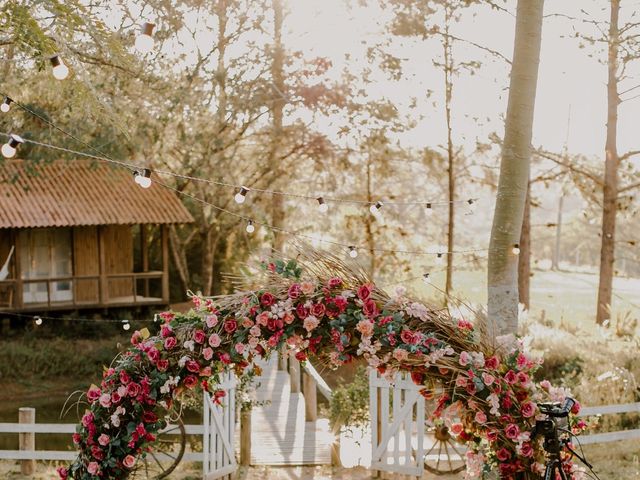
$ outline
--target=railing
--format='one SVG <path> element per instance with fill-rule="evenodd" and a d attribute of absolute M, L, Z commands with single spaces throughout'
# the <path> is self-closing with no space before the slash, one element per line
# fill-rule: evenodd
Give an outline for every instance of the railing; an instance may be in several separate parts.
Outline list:
<path fill-rule="evenodd" d="M 69 306 L 74 307 L 94 305 L 109 305 L 118 304 L 118 298 L 124 299 L 119 303 L 129 305 L 148 304 L 159 299 L 165 303 L 169 300 L 160 297 L 149 299 L 149 281 L 154 280 L 163 280 L 164 273 L 160 271 L 151 271 L 147 272 L 120 273 L 101 275 L 81 275 L 26 279 L 8 279 L 0 281 L 0 294 L 6 295 L 8 301 L 3 302 L 0 297 L 0 308 L 7 308 L 13 310 L 25 310 L 42 308 L 44 305 L 48 309 L 55 307 Z M 26 285 L 46 284 L 46 290 L 46 294 L 42 300 L 25 301 Z M 110 295 L 111 282 L 125 281 L 129 284 L 124 290 L 130 289 L 131 298 L 121 295 Z M 52 293 L 57 283 L 69 283 L 70 298 L 56 298 Z M 96 282 L 81 294 L 78 287 L 87 282 Z M 142 292 L 144 296 L 139 296 L 138 281 L 143 283 Z M 87 294 L 87 290 L 96 292 Z M 83 295 L 88 299 L 82 299 Z"/>
<path fill-rule="evenodd" d="M 59 451 L 49 450 L 35 450 L 35 443 L 36 434 L 73 434 L 76 430 L 76 424 L 53 424 L 35 423 L 35 408 L 20 408 L 19 417 L 21 423 L 0 423 L 0 434 L 19 434 L 19 450 L 0 450 L 0 460 L 21 460 L 21 473 L 29 475 L 33 474 L 35 469 L 35 461 L 51 460 L 58 461 L 73 461 L 78 453 L 74 450 Z M 204 436 L 204 425 L 185 425 L 186 435 Z M 183 460 L 190 462 L 202 462 L 204 457 L 202 452 L 191 452 L 184 453 Z M 180 430 L 175 428 L 175 425 L 168 425 L 164 430 L 168 434 L 179 434 Z"/>
<path fill-rule="evenodd" d="M 606 432 L 591 434 L 579 437 L 580 443 L 584 445 L 589 444 L 604 443 L 622 440 L 640 439 L 640 428 L 610 432 Z M 581 409 L 579 416 L 584 417 L 600 415 L 627 413 L 640 413 L 640 402 L 635 403 L 617 404 L 592 407 L 585 407 Z"/>

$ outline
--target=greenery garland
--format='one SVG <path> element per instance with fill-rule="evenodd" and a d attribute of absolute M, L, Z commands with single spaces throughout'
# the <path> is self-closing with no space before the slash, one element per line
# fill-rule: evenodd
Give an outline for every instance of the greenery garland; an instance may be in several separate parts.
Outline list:
<path fill-rule="evenodd" d="M 124 479 L 137 468 L 138 459 L 151 449 L 159 431 L 166 426 L 166 413 L 186 394 L 206 390 L 219 402 L 225 402 L 223 391 L 216 389 L 222 374 L 231 369 L 242 375 L 256 359 L 281 350 L 303 362 L 311 355 L 336 368 L 360 356 L 371 366 L 390 378 L 400 371 L 408 372 L 415 383 L 422 386 L 421 394 L 437 404 L 433 415 L 445 421 L 458 440 L 469 443 L 466 458 L 468 478 L 474 478 L 496 467 L 503 479 L 514 479 L 528 472 L 541 472 L 545 458 L 541 440 L 530 436 L 538 412 L 538 401 L 563 401 L 565 392 L 545 382 L 536 385 L 531 377 L 541 363 L 529 357 L 517 341 L 506 347 L 489 340 L 469 321 L 452 319 L 446 311 L 430 308 L 407 297 L 401 288 L 392 297 L 374 286 L 362 272 L 355 271 L 330 255 L 305 252 L 296 260 L 279 260 L 262 264 L 261 287 L 214 299 L 193 296 L 194 308 L 186 314 L 167 312 L 160 315 L 163 320 L 159 334 L 152 337 L 146 329 L 132 333 L 131 347 L 118 357 L 111 368 L 105 369 L 100 386 L 93 385 L 86 393 L 90 406 L 72 438 L 80 453 L 70 466 L 57 469 L 61 479 Z M 571 415 L 571 426 L 576 432 L 585 426 Z M 570 461 L 565 466 L 570 477 L 578 471 Z"/>

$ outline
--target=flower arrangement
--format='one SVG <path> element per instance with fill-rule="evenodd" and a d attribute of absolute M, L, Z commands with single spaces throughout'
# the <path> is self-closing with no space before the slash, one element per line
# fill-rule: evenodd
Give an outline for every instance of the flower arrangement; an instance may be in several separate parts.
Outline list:
<path fill-rule="evenodd" d="M 304 252 L 298 260 L 264 262 L 261 287 L 214 299 L 193 296 L 194 309 L 184 315 L 165 311 L 159 334 L 153 337 L 146 329 L 133 333 L 130 346 L 104 373 L 100 386 L 92 385 L 86 393 L 90 406 L 72 438 L 80 453 L 71 466 L 58 469 L 61 479 L 125 479 L 136 467 L 137 459 L 152 448 L 157 434 L 165 425 L 165 415 L 183 395 L 203 388 L 218 402 L 224 401 L 224 392 L 216 388 L 221 374 L 233 368 L 240 375 L 253 365 L 253 359 L 281 350 L 303 362 L 310 354 L 336 368 L 360 356 L 372 367 L 391 379 L 397 371 L 408 371 L 424 397 L 435 402 L 434 416 L 444 420 L 458 440 L 468 443 L 467 477 L 474 478 L 495 467 L 506 480 L 541 470 L 545 458 L 540 439 L 530 438 L 540 401 L 563 400 L 565 392 L 546 383 L 536 384 L 531 378 L 540 363 L 529 357 L 517 341 L 505 346 L 491 340 L 466 320 L 453 320 L 446 311 L 430 308 L 407 297 L 402 289 L 393 297 L 375 287 L 364 275 L 326 254 Z M 571 418 L 572 429 L 580 430 L 585 425 Z M 568 462 L 567 473 L 573 476 L 575 467 Z"/>

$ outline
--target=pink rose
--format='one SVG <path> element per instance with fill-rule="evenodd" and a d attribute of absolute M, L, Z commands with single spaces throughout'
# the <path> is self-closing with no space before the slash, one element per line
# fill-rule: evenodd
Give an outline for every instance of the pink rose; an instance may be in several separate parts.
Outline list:
<path fill-rule="evenodd" d="M 98 443 L 102 446 L 106 446 L 108 445 L 110 440 L 109 436 L 103 433 L 98 438 Z"/>
<path fill-rule="evenodd" d="M 170 350 L 176 346 L 177 342 L 176 338 L 174 337 L 170 337 L 166 338 L 164 343 L 164 347 L 166 350 Z"/>
<path fill-rule="evenodd" d="M 495 382 L 495 378 L 494 376 L 484 372 L 482 374 L 482 379 L 485 384 L 485 385 L 490 386 Z"/>
<path fill-rule="evenodd" d="M 377 308 L 376 302 L 371 299 L 369 299 L 364 302 L 363 309 L 363 313 L 368 317 L 376 317 L 379 313 L 378 306 Z"/>
<path fill-rule="evenodd" d="M 194 332 L 194 341 L 199 344 L 203 344 L 204 343 L 206 338 L 206 334 L 203 330 L 199 329 Z"/>
<path fill-rule="evenodd" d="M 203 349 L 202 354 L 206 361 L 207 360 L 208 361 L 212 359 L 213 355 L 213 349 L 209 347 L 207 347 Z"/>
<path fill-rule="evenodd" d="M 403 349 L 397 348 L 393 350 L 393 356 L 397 361 L 401 362 L 407 360 L 409 355 L 407 351 Z"/>
<path fill-rule="evenodd" d="M 140 386 L 136 383 L 132 382 L 128 384 L 127 388 L 127 392 L 128 396 L 133 397 L 137 397 L 139 394 L 141 390 Z"/>
<path fill-rule="evenodd" d="M 131 381 L 129 375 L 124 371 L 120 371 L 119 375 L 120 381 L 122 384 L 126 385 Z"/>
<path fill-rule="evenodd" d="M 245 347 L 245 345 L 241 343 L 237 343 L 234 348 L 237 353 L 241 355 L 243 354 Z"/>
<path fill-rule="evenodd" d="M 329 288 L 336 288 L 340 287 L 343 283 L 342 279 L 336 277 L 329 279 L 328 284 Z"/>
<path fill-rule="evenodd" d="M 521 384 L 526 385 L 528 382 L 529 384 L 529 376 L 527 373 L 523 372 L 518 372 L 517 375 L 518 380 Z"/>
<path fill-rule="evenodd" d="M 259 326 L 258 325 L 254 325 L 254 326 L 250 328 L 249 333 L 253 336 L 257 337 L 261 335 L 261 331 Z"/>
<path fill-rule="evenodd" d="M 326 309 L 325 305 L 321 303 L 317 303 L 311 306 L 311 315 L 318 317 L 316 318 L 321 318 L 325 315 Z"/>
<path fill-rule="evenodd" d="M 253 326 L 254 325 L 253 321 L 249 318 L 248 317 L 244 317 L 241 324 L 243 328 L 249 328 Z"/>
<path fill-rule="evenodd" d="M 82 418 L 81 422 L 83 426 L 88 428 L 89 426 L 93 424 L 94 417 L 93 413 L 89 411 L 84 414 Z"/>
<path fill-rule="evenodd" d="M 544 380 L 540 382 L 540 387 L 546 391 L 549 391 L 551 387 L 551 383 L 547 380 Z"/>
<path fill-rule="evenodd" d="M 283 318 L 284 323 L 289 324 L 287 325 L 292 324 L 295 319 L 294 315 L 289 312 L 286 312 Z"/>
<path fill-rule="evenodd" d="M 156 363 L 159 359 L 160 357 L 160 353 L 157 348 L 153 347 L 152 347 L 147 351 L 147 355 L 149 359 L 152 363 Z"/>
<path fill-rule="evenodd" d="M 523 416 L 523 417 L 528 418 L 532 417 L 535 415 L 536 411 L 536 405 L 532 402 L 528 402 L 524 403 L 521 407 L 521 412 Z"/>
<path fill-rule="evenodd" d="M 469 353 L 465 351 L 464 351 L 460 353 L 459 364 L 462 366 L 468 366 L 471 361 L 471 357 Z"/>
<path fill-rule="evenodd" d="M 210 346 L 215 348 L 219 346 L 220 346 L 221 342 L 219 335 L 214 333 L 210 336 L 208 341 Z"/>
<path fill-rule="evenodd" d="M 525 368 L 529 362 L 527 358 L 523 353 L 519 353 L 517 357 L 516 362 L 518 370 L 521 370 Z"/>
<path fill-rule="evenodd" d="M 259 325 L 263 326 L 267 326 L 268 322 L 270 318 L 270 313 L 268 312 L 262 312 L 256 316 L 256 323 Z"/>
<path fill-rule="evenodd" d="M 311 315 L 305 319 L 303 323 L 303 327 L 309 332 L 313 331 L 318 325 L 319 321 L 315 316 Z"/>
<path fill-rule="evenodd" d="M 260 304 L 266 307 L 273 305 L 276 301 L 274 296 L 270 293 L 266 292 L 260 297 Z"/>
<path fill-rule="evenodd" d="M 288 294 L 289 298 L 294 299 L 298 299 L 302 292 L 300 284 L 296 283 L 294 283 L 289 287 L 288 292 Z"/>
<path fill-rule="evenodd" d="M 205 321 L 208 328 L 212 328 L 218 323 L 218 319 L 217 315 L 213 314 L 209 315 L 208 314 L 205 318 Z"/>
<path fill-rule="evenodd" d="M 92 475 L 97 475 L 99 471 L 99 465 L 97 462 L 93 461 L 87 465 L 87 471 Z"/>
<path fill-rule="evenodd" d="M 102 394 L 99 399 L 99 402 L 102 407 L 107 408 L 111 405 L 111 395 L 110 395 L 107 393 L 103 394 Z"/>
<path fill-rule="evenodd" d="M 521 451 L 522 456 L 527 457 L 532 457 L 533 455 L 533 448 L 530 442 L 524 442 L 521 447 L 520 451 Z"/>
<path fill-rule="evenodd" d="M 480 424 L 483 424 L 487 422 L 487 417 L 485 413 L 481 411 L 477 411 L 475 415 L 475 421 Z"/>
<path fill-rule="evenodd" d="M 135 457 L 131 455 L 127 455 L 123 460 L 123 465 L 127 468 L 131 469 L 135 464 Z"/>
<path fill-rule="evenodd" d="M 231 358 L 228 352 L 222 352 L 218 354 L 219 359 L 222 363 L 227 364 L 227 365 L 231 363 Z"/>
<path fill-rule="evenodd" d="M 231 319 L 224 322 L 224 330 L 228 333 L 230 334 L 236 331 L 238 324 L 236 320 Z"/>
<path fill-rule="evenodd" d="M 96 386 L 91 386 L 87 392 L 87 397 L 89 401 L 89 402 L 93 403 L 97 400 L 98 400 L 101 394 L 101 390 Z"/>
<path fill-rule="evenodd" d="M 374 324 L 369 320 L 362 320 L 356 325 L 356 329 L 364 336 L 370 336 L 373 334 L 373 330 Z"/>
<path fill-rule="evenodd" d="M 505 429 L 505 436 L 510 439 L 513 440 L 517 439 L 518 435 L 520 434 L 520 430 L 518 426 L 517 425 L 512 423 L 508 425 Z"/>
<path fill-rule="evenodd" d="M 464 430 L 462 423 L 456 422 L 458 423 L 453 423 L 450 428 L 450 432 L 455 436 L 459 436 Z"/>
<path fill-rule="evenodd" d="M 308 296 L 313 294 L 315 290 L 315 285 L 311 282 L 302 282 L 301 285 L 301 290 L 303 294 Z"/>

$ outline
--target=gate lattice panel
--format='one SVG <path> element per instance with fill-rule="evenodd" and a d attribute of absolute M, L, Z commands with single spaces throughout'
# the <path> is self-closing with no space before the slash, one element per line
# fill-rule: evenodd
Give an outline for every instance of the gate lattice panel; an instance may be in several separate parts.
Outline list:
<path fill-rule="evenodd" d="M 208 393 L 204 393 L 204 410 L 203 475 L 205 480 L 214 480 L 234 473 L 237 468 L 235 453 L 235 394 L 236 382 L 235 375 L 231 372 L 227 372 L 217 389 L 224 390 L 226 394 L 221 404 L 216 404 Z"/>

